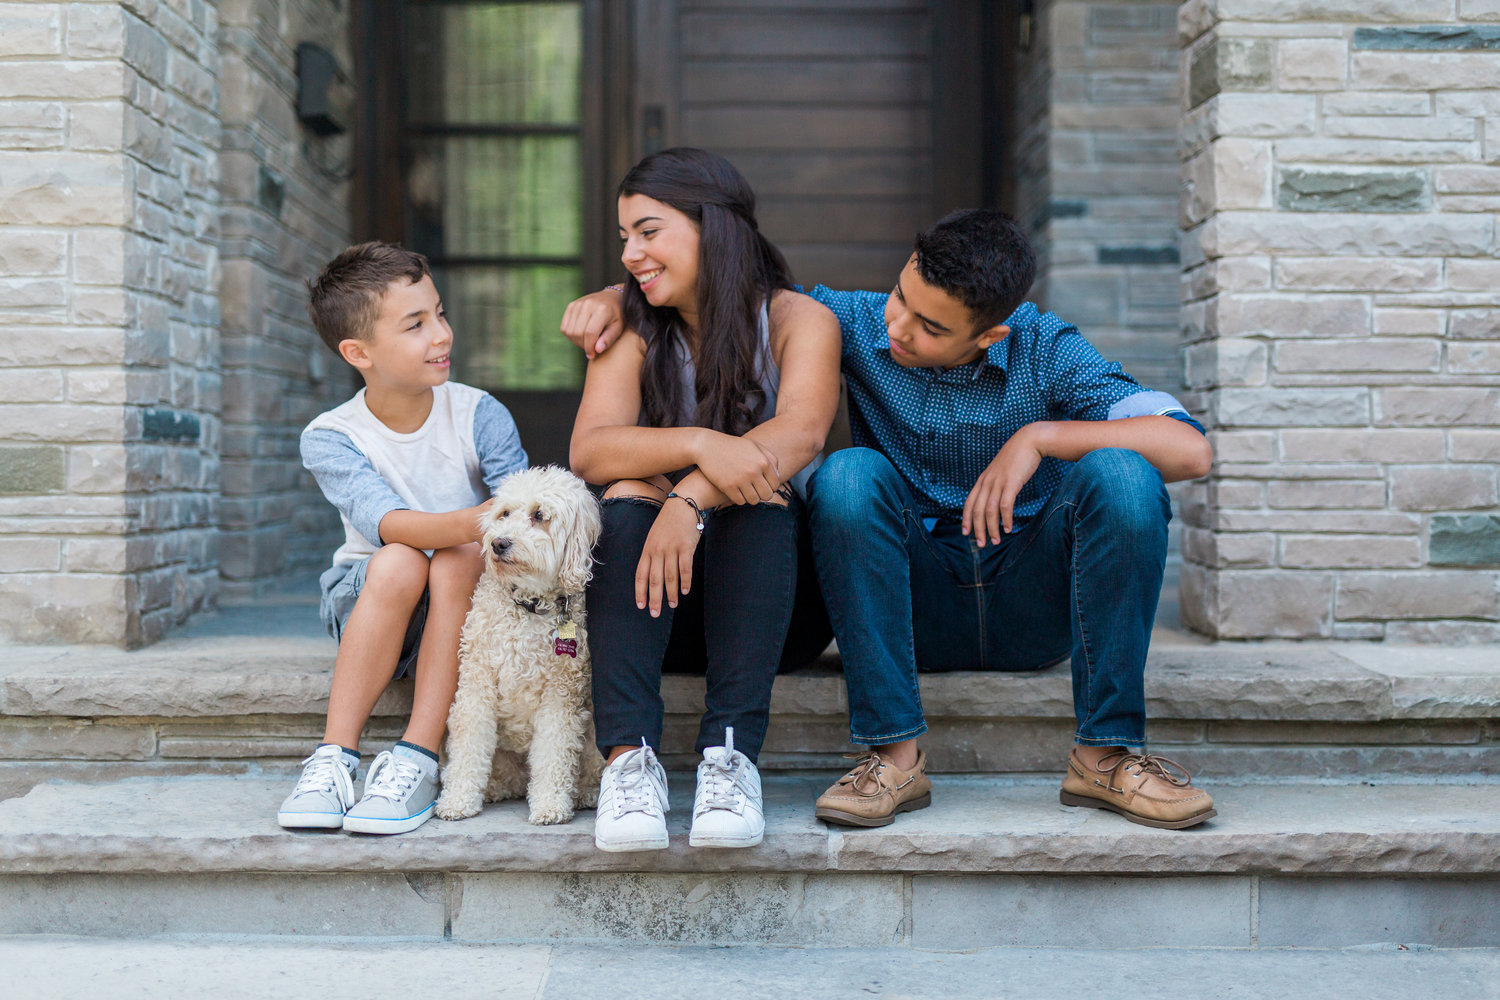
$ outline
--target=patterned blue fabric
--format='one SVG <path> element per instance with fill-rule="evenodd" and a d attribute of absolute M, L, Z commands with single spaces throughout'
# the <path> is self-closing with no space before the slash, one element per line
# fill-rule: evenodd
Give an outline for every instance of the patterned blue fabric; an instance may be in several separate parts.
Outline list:
<path fill-rule="evenodd" d="M 1026 302 L 1006 321 L 1012 332 L 972 363 L 947 370 L 903 367 L 891 358 L 884 314 L 888 293 L 834 291 L 820 284 L 807 293 L 832 310 L 842 327 L 842 369 L 847 381 L 853 444 L 885 453 L 910 485 L 924 518 L 959 518 L 968 492 L 1007 440 L 1023 426 L 1037 421 L 1101 420 L 1152 414 L 1166 414 L 1203 430 L 1169 394 L 1147 390 L 1113 362 L 1106 361 L 1071 324 Z M 1072 463 L 1047 458 L 1020 493 L 1013 511 L 1017 526 L 1039 512 Z"/>

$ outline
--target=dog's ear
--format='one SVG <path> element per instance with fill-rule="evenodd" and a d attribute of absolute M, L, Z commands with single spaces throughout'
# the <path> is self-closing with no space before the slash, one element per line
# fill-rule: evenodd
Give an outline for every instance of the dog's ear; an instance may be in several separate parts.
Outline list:
<path fill-rule="evenodd" d="M 601 531 L 601 520 L 597 501 L 580 482 L 576 491 L 570 491 L 566 508 L 569 523 L 559 526 L 565 529 L 565 540 L 558 582 L 567 592 L 580 593 L 592 576 L 592 551 Z"/>

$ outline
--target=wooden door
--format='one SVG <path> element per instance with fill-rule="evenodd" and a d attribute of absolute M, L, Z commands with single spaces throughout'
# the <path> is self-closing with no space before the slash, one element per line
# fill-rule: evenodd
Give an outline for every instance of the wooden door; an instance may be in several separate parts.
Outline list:
<path fill-rule="evenodd" d="M 783 249 L 801 283 L 883 290 L 893 284 L 916 232 L 951 208 L 996 202 L 999 137 L 992 82 L 1003 52 L 989 43 L 1012 0 L 981 4 L 941 0 L 372 0 L 354 6 L 360 63 L 362 169 L 356 179 L 357 227 L 362 237 L 398 240 L 429 255 L 455 329 L 455 378 L 489 389 L 512 409 L 533 462 L 565 462 L 584 361 L 556 332 L 562 308 L 574 295 L 621 278 L 612 190 L 623 172 L 644 154 L 672 145 L 698 145 L 728 156 L 755 186 L 762 230 Z"/>

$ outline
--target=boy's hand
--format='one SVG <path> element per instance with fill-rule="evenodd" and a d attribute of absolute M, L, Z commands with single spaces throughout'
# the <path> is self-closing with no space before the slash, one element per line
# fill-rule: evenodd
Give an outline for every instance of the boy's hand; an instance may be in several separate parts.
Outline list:
<path fill-rule="evenodd" d="M 1025 426 L 1010 438 L 980 476 L 966 498 L 962 520 L 962 533 L 968 535 L 972 531 L 980 548 L 989 543 L 999 544 L 1002 531 L 1007 534 L 1012 531 L 1014 502 L 1018 494 L 1035 473 L 1044 456 L 1037 443 L 1038 423 Z"/>
<path fill-rule="evenodd" d="M 482 523 L 494 502 L 493 497 L 476 506 L 468 509 L 471 515 L 470 520 L 473 526 L 473 541 L 483 543 L 483 530 Z"/>
<path fill-rule="evenodd" d="M 624 327 L 622 307 L 622 294 L 609 288 L 583 296 L 569 303 L 560 324 L 561 331 L 574 345 L 583 349 L 588 359 L 592 360 L 618 338 Z"/>
<path fill-rule="evenodd" d="M 739 505 L 771 501 L 782 482 L 777 457 L 763 445 L 750 438 L 714 433 L 698 457 L 697 468 L 732 504 Z"/>
<path fill-rule="evenodd" d="M 676 608 L 679 596 L 689 593 L 692 580 L 693 557 L 701 535 L 696 513 L 689 503 L 670 498 L 662 506 L 647 537 L 635 577 L 635 595 L 638 608 L 648 610 L 653 618 L 660 616 L 664 595 L 667 606 Z"/>

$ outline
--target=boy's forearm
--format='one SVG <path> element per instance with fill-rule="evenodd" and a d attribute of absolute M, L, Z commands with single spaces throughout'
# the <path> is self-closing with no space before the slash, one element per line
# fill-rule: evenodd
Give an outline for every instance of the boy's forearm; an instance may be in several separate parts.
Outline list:
<path fill-rule="evenodd" d="M 429 513 L 404 509 L 392 510 L 381 519 L 379 528 L 381 544 L 399 543 L 426 550 L 444 549 L 477 541 L 480 537 L 479 522 L 481 514 L 478 508 L 467 508 L 445 513 Z"/>
<path fill-rule="evenodd" d="M 1138 452 L 1159 471 L 1166 482 L 1197 478 L 1207 474 L 1212 461 L 1212 452 L 1206 438 L 1191 425 L 1168 416 L 1145 416 L 1105 421 L 1045 421 L 1028 425 L 1021 431 L 1031 435 L 1042 456 L 1075 462 L 1090 452 L 1104 448 L 1124 448 Z"/>

